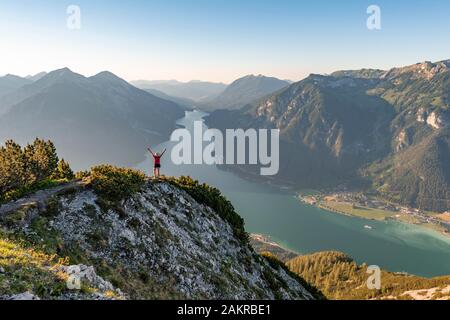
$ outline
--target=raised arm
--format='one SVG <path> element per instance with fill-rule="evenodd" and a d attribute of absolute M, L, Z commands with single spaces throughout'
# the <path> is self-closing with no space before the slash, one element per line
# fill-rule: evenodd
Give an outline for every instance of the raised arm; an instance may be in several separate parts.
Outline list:
<path fill-rule="evenodd" d="M 152 155 L 153 157 L 154 155 L 154 154 L 150 148 L 148 148 L 148 150 Z"/>
<path fill-rule="evenodd" d="M 161 154 L 161 158 L 163 156 L 166 151 L 166 149 L 164 149 L 164 150 Z"/>

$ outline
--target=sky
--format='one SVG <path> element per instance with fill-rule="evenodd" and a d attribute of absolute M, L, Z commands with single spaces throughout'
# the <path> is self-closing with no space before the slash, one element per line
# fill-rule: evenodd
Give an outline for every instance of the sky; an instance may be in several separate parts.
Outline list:
<path fill-rule="evenodd" d="M 0 0 L 0 75 L 9 73 L 23 76 L 65 67 L 88 76 L 107 69 L 127 80 L 150 79 L 176 79 L 181 81 L 200 80 L 228 83 L 246 74 L 260 74 L 298 81 L 311 73 L 328 73 L 343 69 L 374 68 L 386 69 L 428 60 L 437 61 L 450 58 L 450 0 L 347 0 L 343 1 L 261 0 L 131 0 L 125 1 L 101 0 Z M 369 30 L 366 25 L 368 5 L 378 5 L 381 10 L 381 30 Z M 68 5 L 77 5 L 80 9 L 81 29 L 72 30 L 67 27 Z"/>

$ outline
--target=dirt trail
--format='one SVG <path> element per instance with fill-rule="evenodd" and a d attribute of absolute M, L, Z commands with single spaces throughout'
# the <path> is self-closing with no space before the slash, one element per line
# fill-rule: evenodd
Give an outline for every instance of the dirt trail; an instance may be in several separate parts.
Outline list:
<path fill-rule="evenodd" d="M 85 187 L 86 183 L 79 181 L 75 181 L 69 183 L 58 186 L 50 189 L 42 190 L 13 202 L 10 202 L 0 206 L 0 218 L 8 213 L 13 212 L 25 206 L 32 205 L 36 205 L 40 208 L 44 208 L 49 199 L 50 198 L 55 195 L 66 192 L 66 191 L 76 189 L 81 189 Z"/>

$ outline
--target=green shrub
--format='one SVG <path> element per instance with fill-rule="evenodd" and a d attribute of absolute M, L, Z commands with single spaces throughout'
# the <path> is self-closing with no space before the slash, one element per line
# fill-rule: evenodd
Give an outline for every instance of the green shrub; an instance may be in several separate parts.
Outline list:
<path fill-rule="evenodd" d="M 194 180 L 190 177 L 181 176 L 183 177 L 168 179 L 171 183 L 185 191 L 197 201 L 210 207 L 223 219 L 231 225 L 236 236 L 245 243 L 248 243 L 249 239 L 244 227 L 244 220 L 236 212 L 232 204 L 223 196 L 219 190 L 206 184 L 201 184 L 196 180 Z"/>
<path fill-rule="evenodd" d="M 125 168 L 120 168 L 109 165 L 102 165 L 91 168 L 91 183 L 95 191 L 101 196 L 112 201 L 120 201 L 128 197 L 134 193 L 140 191 L 144 184 L 145 184 L 146 178 L 145 174 L 136 170 Z"/>
<path fill-rule="evenodd" d="M 90 177 L 91 173 L 91 172 L 87 170 L 85 171 L 79 171 L 75 173 L 75 179 L 82 180 L 87 178 Z"/>
<path fill-rule="evenodd" d="M 54 186 L 62 182 L 56 180 L 69 180 L 73 179 L 73 173 L 68 163 L 63 160 L 59 161 L 54 144 L 50 141 L 46 141 L 38 138 L 31 144 L 29 144 L 23 148 L 18 144 L 12 140 L 6 141 L 4 145 L 0 147 L 0 203 L 6 202 L 17 199 L 24 196 L 28 193 Z"/>
<path fill-rule="evenodd" d="M 75 178 L 75 176 L 68 163 L 63 159 L 61 159 L 58 163 L 57 167 L 52 177 L 55 179 L 60 179 L 71 180 Z"/>

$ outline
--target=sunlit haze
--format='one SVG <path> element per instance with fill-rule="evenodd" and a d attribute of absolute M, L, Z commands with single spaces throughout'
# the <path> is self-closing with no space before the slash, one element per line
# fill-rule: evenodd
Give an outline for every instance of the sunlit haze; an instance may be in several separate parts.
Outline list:
<path fill-rule="evenodd" d="M 239 1 L 235 0 L 157 1 L 72 1 L 21 0 L 17 1 L 2 1 L 0 8 L 1 47 L 0 74 L 13 73 L 21 76 L 66 67 L 83 74 L 91 75 L 103 70 L 109 70 L 128 80 L 147 79 L 207 80 L 228 83 L 246 74 L 262 74 L 283 79 L 299 80 L 311 73 L 327 73 L 340 69 L 349 69 L 365 67 L 386 68 L 428 60 L 439 60 L 447 58 L 450 51 L 450 42 L 439 35 L 449 34 L 450 3 L 442 1 L 407 1 L 376 1 L 382 11 L 382 30 L 370 31 L 366 26 L 368 1 L 349 1 L 332 3 L 321 1 Z M 70 30 L 66 27 L 67 7 L 73 3 L 81 8 L 81 30 Z"/>

